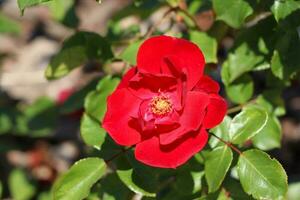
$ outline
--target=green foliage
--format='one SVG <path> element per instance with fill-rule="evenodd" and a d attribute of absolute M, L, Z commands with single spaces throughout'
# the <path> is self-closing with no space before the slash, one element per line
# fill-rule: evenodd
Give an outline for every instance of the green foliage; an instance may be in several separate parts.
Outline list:
<path fill-rule="evenodd" d="M 209 192 L 214 192 L 218 190 L 225 177 L 226 174 L 231 164 L 233 157 L 231 149 L 228 146 L 225 145 L 217 147 L 210 152 L 208 154 L 205 158 L 205 174 L 209 189 Z"/>
<path fill-rule="evenodd" d="M 32 199 L 35 194 L 36 190 L 35 186 L 30 182 L 26 175 L 24 171 L 20 169 L 15 169 L 10 173 L 8 182 L 10 191 L 13 199 L 18 200 L 28 200 Z"/>
<path fill-rule="evenodd" d="M 233 143 L 237 144 L 241 144 L 243 143 L 257 134 L 265 127 L 269 116 L 265 109 L 263 107 L 255 105 L 248 105 L 250 106 L 245 106 L 242 111 L 234 117 L 230 125 L 229 130 L 230 139 Z"/>
<path fill-rule="evenodd" d="M 45 75 L 50 80 L 59 78 L 64 76 L 77 67 L 89 61 L 94 61 L 98 62 L 102 64 L 108 61 L 113 55 L 108 42 L 104 38 L 99 35 L 95 33 L 89 32 L 77 32 L 67 40 L 63 43 L 62 48 L 51 60 L 49 65 L 46 70 Z"/>
<path fill-rule="evenodd" d="M 96 158 L 85 158 L 75 163 L 69 170 L 69 171 L 59 178 L 55 184 L 53 190 L 53 199 L 62 200 L 67 200 L 71 199 L 76 200 L 80 200 L 86 198 L 88 195 L 92 186 L 103 176 L 106 168 L 105 162 L 103 160 Z"/>
<path fill-rule="evenodd" d="M 232 27 L 237 28 L 241 27 L 241 26 L 247 17 L 253 13 L 253 9 L 250 4 L 249 1 L 245 0 L 225 0 L 227 1 L 219 0 L 213 0 L 213 6 L 217 16 L 217 19 L 222 20 Z"/>
<path fill-rule="evenodd" d="M 138 50 L 142 42 L 143 41 L 137 40 L 139 41 L 134 42 L 127 46 L 129 47 L 125 48 L 123 52 L 121 53 L 120 58 L 125 61 L 134 66 L 135 64 L 136 66 L 136 58 Z"/>
<path fill-rule="evenodd" d="M 277 160 L 270 158 L 268 154 L 258 150 L 249 150 L 244 152 L 240 155 L 238 163 L 238 172 L 241 183 L 246 193 L 253 195 L 252 196 L 257 199 L 283 199 L 287 191 L 287 178 L 286 174 L 284 170 Z"/>
<path fill-rule="evenodd" d="M 0 33 L 6 33 L 19 34 L 21 30 L 21 28 L 18 22 L 15 21 L 4 15 L 0 13 Z"/>
<path fill-rule="evenodd" d="M 293 12 L 298 9 L 300 9 L 300 3 L 299 1 L 289 0 L 284 1 L 280 0 L 275 0 L 274 3 L 271 8 L 272 12 L 273 13 L 276 20 L 279 21 L 283 19 L 289 15 Z"/>
<path fill-rule="evenodd" d="M 44 2 L 52 1 L 50 0 L 18 0 L 18 5 L 20 10 L 22 14 L 23 15 L 25 8 L 26 8 L 40 4 Z"/>

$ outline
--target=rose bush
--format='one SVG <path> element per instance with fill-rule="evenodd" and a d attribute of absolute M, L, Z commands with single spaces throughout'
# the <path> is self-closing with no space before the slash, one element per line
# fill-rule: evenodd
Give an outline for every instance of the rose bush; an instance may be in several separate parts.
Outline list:
<path fill-rule="evenodd" d="M 181 165 L 204 147 L 208 139 L 208 134 L 206 129 L 212 128 L 222 121 L 226 113 L 227 108 L 225 100 L 218 95 L 219 89 L 219 84 L 204 74 L 204 68 L 205 62 L 204 57 L 200 49 L 194 44 L 186 40 L 167 36 L 156 36 L 145 41 L 141 46 L 138 52 L 137 59 L 137 66 L 132 68 L 126 73 L 118 87 L 108 99 L 107 111 L 103 121 L 103 126 L 114 140 L 118 144 L 126 146 L 136 145 L 135 150 L 135 155 L 136 159 L 148 165 L 164 168 L 175 168 Z"/>

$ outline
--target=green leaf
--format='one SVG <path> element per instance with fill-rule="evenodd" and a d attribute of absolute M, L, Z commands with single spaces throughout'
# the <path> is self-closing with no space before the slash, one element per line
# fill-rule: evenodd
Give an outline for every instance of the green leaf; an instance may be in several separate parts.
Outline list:
<path fill-rule="evenodd" d="M 218 48 L 217 40 L 213 37 L 204 32 L 195 31 L 191 31 L 190 34 L 190 40 L 196 44 L 197 44 L 204 54 L 205 59 L 206 63 L 217 63 L 217 46 Z"/>
<path fill-rule="evenodd" d="M 99 121 L 100 122 L 103 118 L 106 111 L 106 101 L 108 96 L 114 91 L 118 84 L 119 84 L 120 80 L 119 78 L 113 78 L 110 76 L 106 76 L 99 82 L 96 88 L 96 90 L 91 92 L 86 96 L 84 104 L 85 109 L 88 114 Z"/>
<path fill-rule="evenodd" d="M 290 200 L 299 200 L 300 194 L 300 182 L 295 182 L 297 183 L 293 183 L 289 184 L 288 189 L 287 199 Z"/>
<path fill-rule="evenodd" d="M 134 66 L 135 64 L 136 66 L 136 61 L 138 50 L 143 41 L 139 40 L 137 41 L 136 41 L 127 46 L 124 50 L 119 57 L 123 60 Z"/>
<path fill-rule="evenodd" d="M 62 49 L 52 58 L 45 72 L 46 78 L 50 80 L 59 78 L 64 76 L 77 67 L 84 64 L 88 61 L 95 61 L 102 64 L 108 61 L 113 55 L 109 44 L 104 38 L 99 35 L 95 33 L 89 32 L 77 32 L 63 43 Z"/>
<path fill-rule="evenodd" d="M 239 77 L 246 72 L 250 71 L 256 67 L 259 63 L 263 62 L 264 58 L 264 56 L 255 54 L 246 43 L 244 43 L 239 46 L 232 52 L 229 55 L 227 59 L 224 63 L 222 69 L 222 79 L 225 85 L 227 85 L 231 83 Z"/>
<path fill-rule="evenodd" d="M 209 152 L 205 160 L 205 174 L 206 180 L 208 184 L 209 189 L 209 193 L 217 191 L 219 188 L 224 179 L 227 172 L 231 164 L 233 157 L 231 149 L 226 145 L 224 145 L 216 148 Z"/>
<path fill-rule="evenodd" d="M 274 116 L 269 116 L 267 122 L 265 126 L 258 134 L 254 136 L 252 141 L 253 141 L 254 146 L 260 149 L 265 151 L 270 150 L 276 148 L 280 148 L 281 144 L 281 126 L 279 120 Z"/>
<path fill-rule="evenodd" d="M 9 111 L 5 109 L 0 109 L 0 135 L 6 133 L 7 133 L 13 128 L 13 124 L 12 120 L 11 120 L 9 115 L 10 115 Z"/>
<path fill-rule="evenodd" d="M 138 194 L 149 197 L 155 197 L 156 195 L 155 191 L 156 191 L 157 184 L 155 175 L 153 170 L 149 167 L 139 163 L 135 159 L 132 153 L 127 153 L 125 157 L 120 157 L 117 164 L 118 168 L 117 170 L 117 174 L 123 183 L 132 191 Z"/>
<path fill-rule="evenodd" d="M 276 159 L 271 159 L 268 154 L 258 150 L 249 150 L 244 152 L 239 158 L 238 165 L 238 172 L 241 183 L 245 192 L 257 199 L 270 199 L 274 200 L 279 199 L 284 199 L 287 191 L 287 178 L 286 174 L 284 170 L 280 164 Z"/>
<path fill-rule="evenodd" d="M 57 0 L 53 0 L 47 3 L 47 4 L 49 7 L 52 15 L 54 19 L 62 23 L 67 26 L 72 27 L 76 27 L 78 24 L 79 20 L 77 16 L 76 15 L 74 5 L 74 0 L 63 0 L 65 1 Z"/>
<path fill-rule="evenodd" d="M 241 144 L 243 143 L 257 134 L 264 128 L 267 122 L 268 118 L 268 114 L 264 108 L 260 106 L 256 105 L 249 105 L 244 107 L 242 111 L 234 117 L 230 125 L 229 131 L 230 137 L 232 142 L 236 144 Z"/>
<path fill-rule="evenodd" d="M 253 10 L 251 6 L 248 1 L 244 0 L 225 0 L 227 1 L 221 0 L 212 0 L 213 4 L 214 11 L 216 12 L 217 18 L 218 20 L 222 20 L 232 27 L 237 28 L 241 27 L 247 17 L 253 13 Z"/>
<path fill-rule="evenodd" d="M 71 167 L 68 172 L 58 179 L 54 186 L 53 191 L 53 199 L 66 200 L 80 200 L 86 198 L 88 195 L 92 186 L 103 176 L 105 172 L 106 166 L 104 161 L 98 158 L 87 158 L 78 161 Z"/>
<path fill-rule="evenodd" d="M 226 141 L 229 141 L 229 128 L 232 118 L 229 116 L 225 116 L 221 124 L 220 124 L 214 128 L 210 130 L 213 133 L 217 136 L 221 138 Z M 218 139 L 214 137 L 210 137 L 209 143 L 211 148 L 215 148 L 216 147 L 225 144 Z"/>
<path fill-rule="evenodd" d="M 84 114 L 82 118 L 80 128 L 81 136 L 84 142 L 88 145 L 93 146 L 99 150 L 101 149 L 101 147 L 105 140 L 106 135 L 106 131 L 102 128 L 101 129 L 100 123 L 96 120 L 95 120 L 87 114 Z"/>
<path fill-rule="evenodd" d="M 247 74 L 244 75 L 240 77 L 232 83 L 228 85 L 226 85 L 226 93 L 232 102 L 241 104 L 245 103 L 252 97 L 254 90 L 254 84 L 252 78 Z"/>
<path fill-rule="evenodd" d="M 0 198 L 2 198 L 3 186 L 1 180 L 0 183 Z"/>
<path fill-rule="evenodd" d="M 21 28 L 18 22 L 15 21 L 0 13 L 0 33 L 6 33 L 19 34 L 21 32 Z"/>
<path fill-rule="evenodd" d="M 300 3 L 299 1 L 289 0 L 275 0 L 273 6 L 272 4 L 271 10 L 274 15 L 275 18 L 277 22 L 285 18 L 293 12 L 298 9 L 300 9 Z"/>
<path fill-rule="evenodd" d="M 52 0 L 18 0 L 18 5 L 20 10 L 23 15 L 25 8 L 33 6 L 40 4 L 44 2 L 50 1 Z"/>
<path fill-rule="evenodd" d="M 9 189 L 13 199 L 16 200 L 28 200 L 32 199 L 35 194 L 36 190 L 34 186 L 27 178 L 25 172 L 19 169 L 14 169 L 9 176 L 8 183 Z"/>

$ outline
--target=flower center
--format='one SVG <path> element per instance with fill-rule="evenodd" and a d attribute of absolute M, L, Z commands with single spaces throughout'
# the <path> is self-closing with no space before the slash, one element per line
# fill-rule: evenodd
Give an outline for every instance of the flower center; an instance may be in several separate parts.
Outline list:
<path fill-rule="evenodd" d="M 169 98 L 164 96 L 156 96 L 155 98 L 154 96 L 150 104 L 151 110 L 154 114 L 159 115 L 164 115 L 168 113 L 172 110 L 172 104 Z"/>

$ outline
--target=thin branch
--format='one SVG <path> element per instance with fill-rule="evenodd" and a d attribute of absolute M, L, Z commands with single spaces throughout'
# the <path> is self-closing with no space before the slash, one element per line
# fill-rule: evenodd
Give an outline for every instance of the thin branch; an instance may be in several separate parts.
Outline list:
<path fill-rule="evenodd" d="M 172 7 L 168 9 L 161 18 L 160 20 L 150 27 L 150 28 L 144 36 L 145 39 L 149 38 L 154 32 L 163 21 L 166 17 L 174 11 L 175 11 L 179 8 L 175 7 L 176 8 Z"/>
<path fill-rule="evenodd" d="M 107 164 L 112 161 L 119 156 L 125 153 L 134 147 L 135 146 L 132 146 L 126 149 L 122 149 L 121 151 L 114 155 L 110 158 L 104 161 L 107 163 Z"/>
<path fill-rule="evenodd" d="M 239 111 L 243 109 L 242 108 L 246 106 L 247 105 L 252 104 L 250 103 L 255 103 L 256 99 L 253 99 L 248 102 L 244 104 L 239 105 L 231 108 L 227 110 L 227 114 L 231 114 Z"/>
<path fill-rule="evenodd" d="M 176 10 L 180 12 L 181 12 L 192 21 L 195 26 L 199 31 L 203 31 L 203 30 L 199 25 L 195 17 L 192 15 L 185 9 L 178 7 Z"/>
<path fill-rule="evenodd" d="M 210 132 L 209 133 L 209 134 L 216 138 L 220 141 L 222 142 L 232 149 L 240 155 L 244 154 L 239 150 L 239 149 L 229 142 L 228 142 L 224 140 L 218 136 Z"/>

